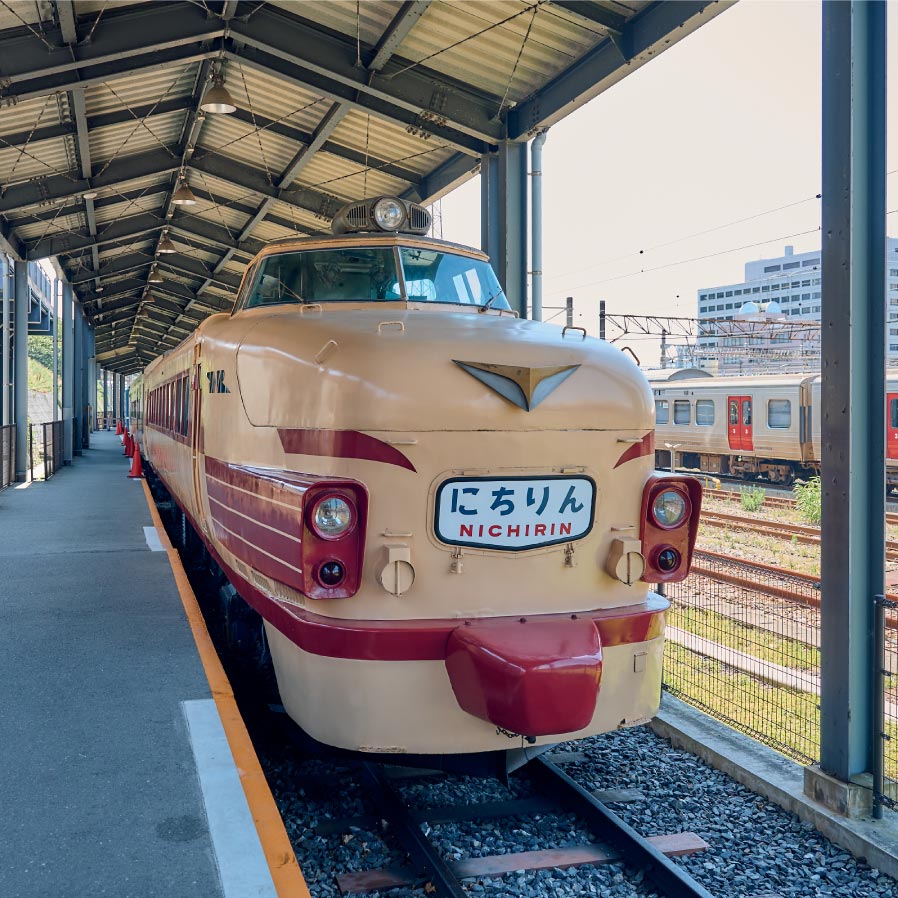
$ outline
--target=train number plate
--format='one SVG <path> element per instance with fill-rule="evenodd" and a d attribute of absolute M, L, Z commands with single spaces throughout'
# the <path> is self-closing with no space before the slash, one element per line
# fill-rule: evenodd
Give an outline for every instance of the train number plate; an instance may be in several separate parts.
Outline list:
<path fill-rule="evenodd" d="M 591 478 L 584 476 L 547 475 L 542 477 L 464 478 L 450 478 L 441 484 L 436 494 L 434 527 L 437 538 L 445 544 L 510 551 L 519 551 L 568 542 L 582 538 L 590 532 L 594 521 L 595 483 Z"/>

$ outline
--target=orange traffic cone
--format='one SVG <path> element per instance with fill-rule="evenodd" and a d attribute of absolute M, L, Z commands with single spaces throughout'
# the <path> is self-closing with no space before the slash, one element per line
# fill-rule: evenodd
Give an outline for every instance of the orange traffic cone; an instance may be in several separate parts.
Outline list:
<path fill-rule="evenodd" d="M 137 440 L 135 439 L 132 444 L 133 454 L 133 461 L 129 472 L 128 477 L 134 479 L 138 479 L 143 477 L 141 454 Z"/>
<path fill-rule="evenodd" d="M 116 432 L 115 430 L 116 435 L 122 436 L 124 432 L 121 420 L 118 420 L 116 428 Z"/>

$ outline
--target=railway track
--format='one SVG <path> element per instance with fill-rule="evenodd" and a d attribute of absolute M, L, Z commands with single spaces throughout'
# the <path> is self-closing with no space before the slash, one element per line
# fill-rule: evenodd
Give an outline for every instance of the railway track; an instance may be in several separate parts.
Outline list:
<path fill-rule="evenodd" d="M 660 894 L 674 898 L 711 898 L 711 893 L 669 858 L 706 849 L 708 845 L 692 832 L 645 838 L 628 825 L 601 800 L 573 780 L 553 761 L 541 756 L 529 762 L 521 772 L 531 780 L 537 793 L 531 797 L 456 806 L 425 808 L 410 808 L 397 784 L 397 778 L 380 765 L 365 762 L 357 766 L 362 788 L 376 811 L 374 819 L 384 822 L 408 855 L 411 864 L 403 869 L 372 869 L 338 875 L 337 884 L 342 894 L 424 884 L 426 892 L 449 898 L 467 898 L 469 893 L 462 880 L 480 877 L 493 877 L 516 872 L 619 862 L 650 880 Z M 432 825 L 450 821 L 474 821 L 573 812 L 599 842 L 589 842 L 582 845 L 446 861 L 428 836 Z M 330 833 L 362 820 L 355 818 L 327 822 L 323 828 Z"/>
<path fill-rule="evenodd" d="M 814 545 L 821 545 L 820 527 L 750 518 L 742 515 L 703 510 L 701 514 L 701 524 L 722 528 L 758 533 L 764 535 L 780 537 L 798 543 Z M 898 561 L 898 541 L 887 539 L 885 551 L 887 561 Z"/>
<path fill-rule="evenodd" d="M 704 495 L 708 497 L 738 504 L 741 502 L 741 493 L 733 490 L 719 489 L 704 489 Z M 794 509 L 796 505 L 795 500 L 786 496 L 778 495 L 771 495 L 765 495 L 763 506 L 771 508 L 783 508 Z M 898 525 L 898 512 L 886 512 L 886 523 L 890 525 Z"/>

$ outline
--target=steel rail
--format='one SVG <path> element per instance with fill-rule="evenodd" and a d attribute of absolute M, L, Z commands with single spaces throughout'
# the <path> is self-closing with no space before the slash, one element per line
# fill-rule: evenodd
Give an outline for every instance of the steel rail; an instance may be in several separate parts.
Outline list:
<path fill-rule="evenodd" d="M 665 895 L 671 898 L 714 898 L 709 891 L 673 862 L 589 792 L 547 759 L 540 757 L 529 762 L 525 770 L 558 801 L 583 819 L 596 836 L 616 848 L 625 863 L 638 868 Z"/>
<path fill-rule="evenodd" d="M 413 815 L 399 792 L 376 764 L 362 763 L 360 768 L 363 782 L 369 794 L 380 812 L 394 830 L 400 842 L 418 868 L 417 872 L 427 878 L 435 888 L 437 895 L 453 898 L 468 898 L 468 894 L 457 877 L 439 855 L 433 845 L 423 832 L 418 821 Z"/>

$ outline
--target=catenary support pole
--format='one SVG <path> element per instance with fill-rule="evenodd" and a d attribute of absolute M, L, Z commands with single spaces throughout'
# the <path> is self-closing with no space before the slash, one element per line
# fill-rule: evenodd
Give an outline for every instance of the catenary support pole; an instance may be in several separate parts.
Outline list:
<path fill-rule="evenodd" d="M 14 268 L 14 417 L 16 428 L 16 447 L 15 458 L 16 480 L 22 482 L 27 479 L 29 470 L 27 449 L 28 441 L 28 318 L 30 303 L 27 263 L 23 261 L 16 261 Z"/>
<path fill-rule="evenodd" d="M 821 547 L 821 769 L 846 784 L 854 776 L 871 769 L 872 680 L 874 595 L 884 592 L 885 316 L 885 244 L 886 4 L 880 0 L 857 2 L 827 0 L 823 3 L 822 292 L 822 499 L 823 521 Z"/>
<path fill-rule="evenodd" d="M 73 305 L 73 294 L 71 286 L 67 283 L 63 283 L 62 292 L 62 363 L 62 414 L 64 438 L 63 443 L 63 463 L 72 464 L 74 444 L 74 402 L 75 362 Z"/>

